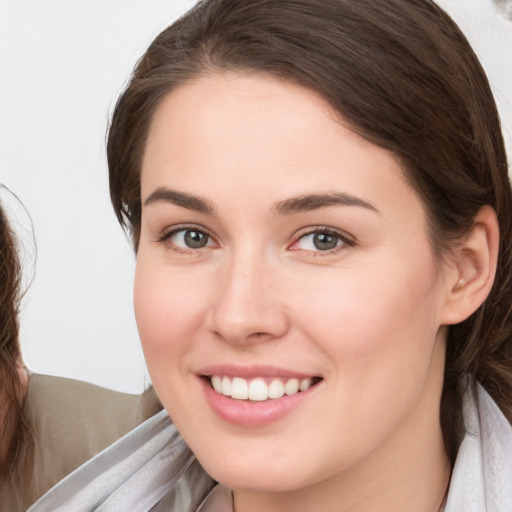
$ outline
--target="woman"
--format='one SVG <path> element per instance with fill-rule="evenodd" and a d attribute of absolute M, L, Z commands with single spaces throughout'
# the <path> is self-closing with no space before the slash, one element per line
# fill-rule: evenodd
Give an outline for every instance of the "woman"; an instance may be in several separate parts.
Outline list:
<path fill-rule="evenodd" d="M 132 235 L 137 256 L 135 311 L 143 348 L 155 389 L 175 426 L 159 414 L 51 491 L 33 510 L 67 509 L 80 502 L 81 510 L 113 510 L 128 502 L 135 510 L 338 511 L 400 510 L 462 512 L 512 510 L 512 339 L 511 296 L 512 198 L 498 116 L 487 79 L 467 41 L 449 17 L 430 0 L 257 0 L 210 0 L 201 3 L 157 37 L 139 62 L 114 112 L 108 138 L 111 197 L 117 217 Z M 116 479 L 105 493 L 105 479 L 115 472 Z"/>
<path fill-rule="evenodd" d="M 0 202 L 0 279 L 2 284 L 0 294 L 0 380 L 0 511 L 12 512 L 25 510 L 52 486 L 79 466 L 160 409 L 160 405 L 151 388 L 141 395 L 128 395 L 76 380 L 35 374 L 29 376 L 21 358 L 18 317 L 21 297 L 21 269 L 18 254 L 18 243 L 5 210 Z"/>

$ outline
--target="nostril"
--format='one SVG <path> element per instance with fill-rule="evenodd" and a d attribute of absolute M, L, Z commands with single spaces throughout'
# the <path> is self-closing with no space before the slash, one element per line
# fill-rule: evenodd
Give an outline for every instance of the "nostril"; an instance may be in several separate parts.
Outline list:
<path fill-rule="evenodd" d="M 272 336 L 271 334 L 264 332 L 255 332 L 253 333 L 252 333 L 247 336 L 247 340 L 254 341 L 260 341 L 269 338 L 269 340 Z"/>

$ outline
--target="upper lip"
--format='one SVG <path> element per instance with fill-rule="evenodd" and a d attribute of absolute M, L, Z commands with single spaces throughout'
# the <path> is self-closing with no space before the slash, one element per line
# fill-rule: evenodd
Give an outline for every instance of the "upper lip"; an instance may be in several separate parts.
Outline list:
<path fill-rule="evenodd" d="M 234 377 L 239 377 L 249 379 L 260 377 L 272 377 L 295 378 L 302 379 L 306 378 L 319 377 L 319 375 L 308 372 L 297 371 L 274 366 L 260 365 L 243 366 L 228 364 L 216 364 L 203 367 L 197 372 L 198 375 L 203 376 L 210 376 L 214 375 Z"/>

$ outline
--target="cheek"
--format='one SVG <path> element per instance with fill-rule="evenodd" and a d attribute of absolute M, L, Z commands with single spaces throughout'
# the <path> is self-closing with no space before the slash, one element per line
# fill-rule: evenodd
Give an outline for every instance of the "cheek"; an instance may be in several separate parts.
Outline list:
<path fill-rule="evenodd" d="M 437 319 L 438 303 L 437 290 L 433 287 L 428 262 L 423 266 L 414 266 L 394 273 L 392 267 L 384 271 L 382 267 L 372 269 L 367 265 L 364 272 L 349 271 L 342 278 L 342 273 L 335 274 L 320 282 L 301 283 L 303 296 L 307 297 L 307 301 L 302 301 L 297 318 L 303 318 L 302 327 L 308 338 L 316 340 L 336 363 L 340 374 L 358 376 L 355 370 L 363 368 L 368 370 L 358 375 L 365 380 L 370 371 L 382 372 L 384 360 L 388 368 L 404 371 L 409 364 L 423 357 L 427 366 L 428 358 L 424 354 L 431 350 L 439 327 Z"/>
<path fill-rule="evenodd" d="M 301 329 L 306 339 L 313 340 L 328 360 L 327 380 L 332 383 L 329 410 L 336 431 L 343 432 L 343 437 L 357 439 L 365 446 L 375 446 L 402 421 L 419 402 L 430 376 L 438 329 L 437 313 L 438 295 L 425 271 L 405 273 L 401 277 L 373 272 L 366 266 L 367 271 L 342 281 L 328 280 L 322 286 L 311 284 L 304 290 L 309 298 L 295 317 L 301 319 Z M 339 446 L 341 451 L 348 448 L 335 432 L 332 439 L 332 446 Z"/>
<path fill-rule="evenodd" d="M 200 324 L 199 319 L 202 313 L 198 305 L 205 303 L 203 296 L 205 291 L 194 286 L 183 272 L 171 272 L 155 263 L 147 263 L 141 258 L 137 263 L 134 287 L 134 305 L 137 324 L 141 341 L 150 371 L 161 362 L 178 361 L 173 357 L 187 349 L 194 333 Z"/>
<path fill-rule="evenodd" d="M 134 305 L 137 324 L 144 354 L 151 379 L 159 398 L 171 416 L 187 417 L 187 411 L 190 407 L 190 386 L 194 384 L 190 379 L 189 364 L 190 354 L 193 354 L 196 342 L 200 337 L 196 334 L 202 325 L 203 312 L 199 306 L 207 303 L 208 290 L 204 287 L 198 287 L 198 282 L 191 282 L 184 270 L 173 272 L 168 265 L 153 261 L 147 261 L 139 255 L 136 268 L 134 288 Z"/>

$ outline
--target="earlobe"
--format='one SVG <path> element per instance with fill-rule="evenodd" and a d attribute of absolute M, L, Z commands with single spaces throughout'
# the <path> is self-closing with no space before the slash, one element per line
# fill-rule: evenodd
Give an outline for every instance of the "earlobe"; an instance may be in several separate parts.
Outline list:
<path fill-rule="evenodd" d="M 470 316 L 486 299 L 492 287 L 495 278 L 499 247 L 499 227 L 494 209 L 487 205 L 480 209 L 475 217 L 473 227 L 469 235 L 455 251 L 450 269 L 447 276 L 447 298 L 442 316 L 442 323 L 446 325 L 460 323 Z"/>

